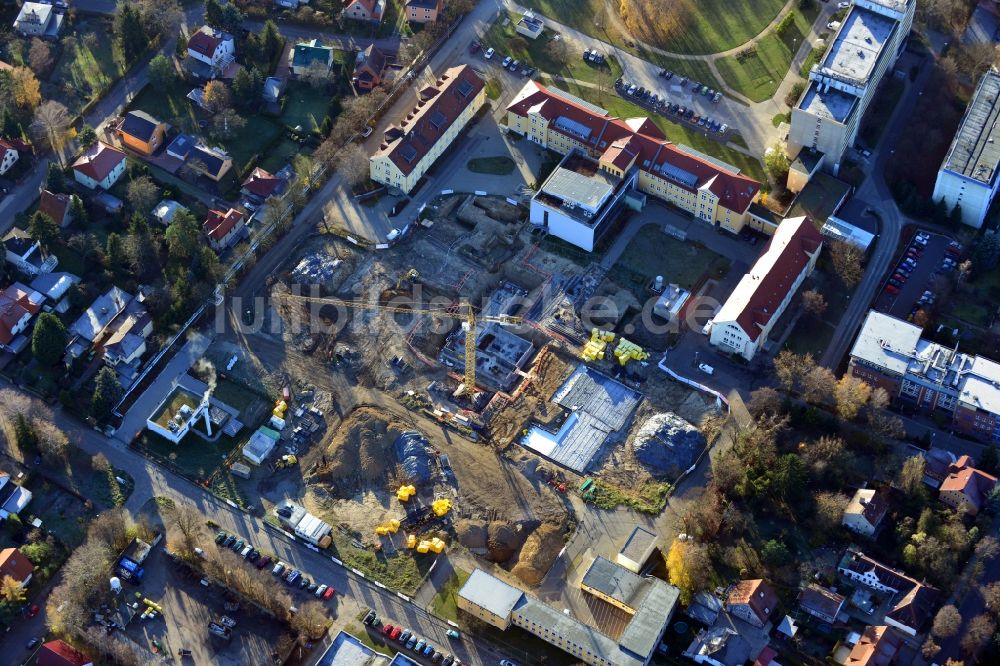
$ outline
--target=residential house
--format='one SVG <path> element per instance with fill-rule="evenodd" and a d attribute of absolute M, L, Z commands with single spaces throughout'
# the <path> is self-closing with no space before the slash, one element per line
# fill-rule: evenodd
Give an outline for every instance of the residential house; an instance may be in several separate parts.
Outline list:
<path fill-rule="evenodd" d="M 132 363 L 144 353 L 144 341 L 152 331 L 152 322 L 143 303 L 143 296 L 133 296 L 116 287 L 112 287 L 108 292 L 98 297 L 86 311 L 69 327 L 70 340 L 67 350 L 71 357 L 81 357 L 92 345 L 99 351 L 104 351 L 112 365 Z M 111 345 L 110 354 L 105 347 Z M 128 335 L 135 336 L 125 339 Z M 136 337 L 143 338 L 140 342 Z"/>
<path fill-rule="evenodd" d="M 432 165 L 439 158 L 484 104 L 486 97 L 485 83 L 469 65 L 460 65 L 447 69 L 432 86 L 427 86 L 418 92 L 418 103 L 398 125 L 391 125 L 386 129 L 383 142 L 370 158 L 370 176 L 374 181 L 409 194 Z"/>
<path fill-rule="evenodd" d="M 436 22 L 444 8 L 444 4 L 443 0 L 405 0 L 405 5 L 406 21 L 413 23 L 418 23 L 423 24 Z"/>
<path fill-rule="evenodd" d="M 235 40 L 231 34 L 206 26 L 202 27 L 189 38 L 187 49 L 187 57 L 184 62 L 184 67 L 187 72 L 196 78 L 207 80 L 217 78 L 235 61 Z"/>
<path fill-rule="evenodd" d="M 101 188 L 107 190 L 111 188 L 125 172 L 127 163 L 126 153 L 104 142 L 99 141 L 84 152 L 72 165 L 75 180 L 89 189 Z"/>
<path fill-rule="evenodd" d="M 82 653 L 63 641 L 58 639 L 44 643 L 38 651 L 36 662 L 36 666 L 93 666 L 93 662 Z"/>
<path fill-rule="evenodd" d="M 751 580 L 742 580 L 732 586 L 728 592 L 726 600 L 726 609 L 733 615 L 742 619 L 756 627 L 763 627 L 775 611 L 778 603 L 778 597 L 771 587 L 762 579 L 753 579 Z"/>
<path fill-rule="evenodd" d="M 32 498 L 32 493 L 14 482 L 6 472 L 0 471 L 0 522 L 12 514 L 18 514 L 25 508 Z"/>
<path fill-rule="evenodd" d="M 26 232 L 15 227 L 11 229 L 3 239 L 6 262 L 12 265 L 18 270 L 30 276 L 34 276 L 43 273 L 51 272 L 58 263 L 58 259 L 53 255 L 47 255 L 39 242 L 35 240 Z"/>
<path fill-rule="evenodd" d="M 352 77 L 353 84 L 359 90 L 371 90 L 382 83 L 385 70 L 388 62 L 386 54 L 373 44 L 361 51 L 356 55 L 354 71 Z"/>
<path fill-rule="evenodd" d="M 624 119 L 614 117 L 606 110 L 563 91 L 529 80 L 507 107 L 506 122 L 508 129 L 543 147 L 565 155 L 574 149 L 598 161 L 603 171 L 622 180 L 635 182 L 634 207 L 641 207 L 645 196 L 652 196 L 674 205 L 703 221 L 737 234 L 748 223 L 748 210 L 760 191 L 760 183 L 741 175 L 738 169 L 686 147 L 676 145 L 648 118 L 639 117 Z M 574 228 L 582 236 L 596 240 L 613 225 L 605 221 L 602 229 L 588 229 L 582 223 Z M 531 218 L 534 224 L 543 225 L 546 220 Z M 570 237 L 563 239 L 573 243 L 578 242 Z"/>
<path fill-rule="evenodd" d="M 22 588 L 27 587 L 32 577 L 33 569 L 32 563 L 17 548 L 11 547 L 0 550 L 0 580 L 9 577 L 19 583 Z"/>
<path fill-rule="evenodd" d="M 895 662 L 902 644 L 902 639 L 891 627 L 884 625 L 880 626 L 867 626 L 858 641 L 853 647 L 844 666 L 888 666 Z"/>
<path fill-rule="evenodd" d="M 116 128 L 119 137 L 127 147 L 143 155 L 150 156 L 163 145 L 166 131 L 166 123 L 157 120 L 149 114 L 142 111 L 131 111 L 123 117 Z"/>
<path fill-rule="evenodd" d="M 160 201 L 152 211 L 152 216 L 156 221 L 165 226 L 169 225 L 178 211 L 187 211 L 188 209 L 175 200 L 164 199 Z"/>
<path fill-rule="evenodd" d="M 942 482 L 939 488 L 939 499 L 946 504 L 963 513 L 974 516 L 980 511 L 991 493 L 997 485 L 997 478 L 974 467 L 974 462 L 970 456 L 964 454 L 949 468 L 949 472 Z"/>
<path fill-rule="evenodd" d="M 44 301 L 44 295 L 19 282 L 14 282 L 0 293 L 0 349 L 17 354 L 29 345 L 29 340 L 25 333 L 31 321 L 40 311 Z"/>
<path fill-rule="evenodd" d="M 333 48 L 321 44 L 315 38 L 307 42 L 301 42 L 295 45 L 290 54 L 290 67 L 293 74 L 297 76 L 301 76 L 316 70 L 328 74 L 333 64 Z"/>
<path fill-rule="evenodd" d="M 166 154 L 182 161 L 186 160 L 191 153 L 198 144 L 197 138 L 188 134 L 178 134 L 166 148 Z"/>
<path fill-rule="evenodd" d="M 215 251 L 220 252 L 230 247 L 238 239 L 245 228 L 244 213 L 231 207 L 226 213 L 216 210 L 209 210 L 206 219 L 203 224 L 203 228 L 209 240 L 209 244 Z"/>
<path fill-rule="evenodd" d="M 529 12 L 524 15 L 515 25 L 515 32 L 533 40 L 538 38 L 544 32 L 544 22 L 533 14 Z"/>
<path fill-rule="evenodd" d="M 731 352 L 749 361 L 763 348 L 773 327 L 785 311 L 802 282 L 813 272 L 823 244 L 822 236 L 810 219 L 803 217 L 784 219 L 749 272 L 745 274 L 712 320 L 709 343 L 721 350 Z"/>
<path fill-rule="evenodd" d="M 38 210 L 50 218 L 60 226 L 64 228 L 69 225 L 72 220 L 70 209 L 72 199 L 71 195 L 59 193 L 53 193 L 47 190 L 42 190 L 39 203 Z"/>
<path fill-rule="evenodd" d="M 65 313 L 69 307 L 68 300 L 63 300 L 66 294 L 72 286 L 80 282 L 80 277 L 67 272 L 52 272 L 38 275 L 30 284 L 30 288 L 40 293 L 53 304 L 53 308 L 56 312 Z"/>
<path fill-rule="evenodd" d="M 923 329 L 906 321 L 873 310 L 868 313 L 850 353 L 849 373 L 873 386 L 884 388 L 894 400 L 925 412 L 938 411 L 951 415 L 950 429 L 989 443 L 1000 444 L 1000 363 L 983 356 L 975 356 L 961 352 L 956 348 L 921 338 Z"/>
<path fill-rule="evenodd" d="M 14 31 L 25 37 L 38 37 L 52 39 L 57 38 L 64 19 L 63 14 L 56 12 L 54 6 L 48 3 L 24 2 L 13 25 Z"/>
<path fill-rule="evenodd" d="M 873 537 L 882 520 L 888 512 L 889 506 L 884 494 L 872 489 L 858 489 L 844 512 L 841 524 L 856 533 L 864 536 Z"/>
<path fill-rule="evenodd" d="M 817 584 L 810 584 L 801 591 L 798 597 L 798 605 L 802 610 L 828 624 L 835 624 L 845 602 L 845 597 Z"/>
<path fill-rule="evenodd" d="M 19 151 L 17 146 L 12 142 L 6 139 L 0 138 L 0 175 L 6 174 L 19 158 Z"/>
<path fill-rule="evenodd" d="M 946 449 L 932 447 L 922 454 L 925 460 L 923 483 L 934 489 L 938 489 L 944 480 L 952 472 L 952 466 L 956 464 L 958 459 L 956 455 Z"/>
<path fill-rule="evenodd" d="M 884 594 L 891 594 L 897 601 L 884 617 L 886 623 L 909 635 L 914 636 L 920 633 L 933 616 L 934 606 L 940 594 L 937 589 L 920 582 L 899 571 L 886 566 L 856 550 L 848 549 L 838 565 L 838 572 L 846 578 Z"/>
<path fill-rule="evenodd" d="M 259 205 L 272 197 L 282 197 L 287 191 L 289 182 L 287 178 L 272 174 L 257 166 L 248 178 L 242 183 L 241 194 Z"/>
<path fill-rule="evenodd" d="M 379 24 L 384 16 L 386 0 L 350 0 L 345 6 L 343 13 L 344 18 L 368 22 Z"/>
<path fill-rule="evenodd" d="M 220 181 L 232 168 L 232 158 L 221 149 L 200 145 L 196 145 L 189 153 L 187 166 L 216 182 Z"/>

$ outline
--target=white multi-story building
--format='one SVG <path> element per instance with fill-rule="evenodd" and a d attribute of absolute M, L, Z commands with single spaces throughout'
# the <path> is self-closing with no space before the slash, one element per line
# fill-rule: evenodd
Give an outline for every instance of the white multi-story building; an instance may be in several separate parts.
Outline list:
<path fill-rule="evenodd" d="M 933 195 L 933 201 L 943 200 L 949 211 L 958 206 L 963 224 L 977 228 L 981 227 L 1000 184 L 998 173 L 1000 166 L 1000 146 L 997 142 L 1000 132 L 996 124 L 1000 116 L 1000 73 L 991 69 L 981 79 L 967 109 L 947 154 L 938 172 Z"/>
<path fill-rule="evenodd" d="M 861 121 L 886 72 L 891 71 L 903 48 L 913 20 L 916 0 L 854 0 L 835 35 L 829 49 L 820 62 L 811 68 L 808 84 L 796 107 L 792 109 L 788 145 L 788 152 L 794 156 L 801 150 L 812 150 L 820 155 L 821 167 L 837 172 L 846 148 L 855 141 Z"/>
<path fill-rule="evenodd" d="M 785 219 L 778 227 L 762 253 L 750 270 L 741 280 L 712 321 L 710 343 L 722 350 L 737 354 L 749 361 L 763 347 L 774 324 L 778 321 L 802 282 L 813 271 L 823 243 L 823 237 L 810 219 L 803 217 Z"/>

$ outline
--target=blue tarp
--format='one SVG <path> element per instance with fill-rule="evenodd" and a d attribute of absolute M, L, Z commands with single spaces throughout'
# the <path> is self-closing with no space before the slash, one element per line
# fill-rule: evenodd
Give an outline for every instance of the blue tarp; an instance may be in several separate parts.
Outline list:
<path fill-rule="evenodd" d="M 431 476 L 431 454 L 429 445 L 425 437 L 416 431 L 409 431 L 400 435 L 394 443 L 394 448 L 398 459 L 410 481 L 416 483 L 422 483 L 428 481 Z"/>

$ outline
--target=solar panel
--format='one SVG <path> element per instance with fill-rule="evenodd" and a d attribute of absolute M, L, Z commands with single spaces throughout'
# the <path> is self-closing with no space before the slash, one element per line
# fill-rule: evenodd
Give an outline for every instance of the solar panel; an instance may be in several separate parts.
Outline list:
<path fill-rule="evenodd" d="M 417 154 L 417 150 L 412 146 L 407 146 L 403 149 L 401 154 L 404 160 L 408 163 L 412 163 L 415 158 Z"/>
<path fill-rule="evenodd" d="M 431 124 L 437 129 L 441 129 L 441 127 L 445 124 L 447 119 L 445 115 L 439 111 L 435 111 L 432 115 L 430 119 Z"/>
<path fill-rule="evenodd" d="M 554 122 L 554 125 L 561 130 L 577 135 L 586 140 L 591 135 L 591 129 L 578 122 L 563 116 L 558 116 Z"/>
<path fill-rule="evenodd" d="M 459 82 L 457 90 L 462 97 L 467 97 L 472 93 L 473 87 L 471 83 L 465 80 Z"/>
<path fill-rule="evenodd" d="M 697 183 L 699 179 L 695 175 L 669 163 L 665 162 L 660 167 L 661 172 L 666 176 L 671 179 L 689 187 L 694 187 Z"/>

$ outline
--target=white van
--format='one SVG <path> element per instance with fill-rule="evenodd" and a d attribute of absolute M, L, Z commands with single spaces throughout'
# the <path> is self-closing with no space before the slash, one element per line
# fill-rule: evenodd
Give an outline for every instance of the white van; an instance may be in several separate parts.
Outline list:
<path fill-rule="evenodd" d="M 709 365 L 704 363 L 700 363 L 698 367 L 703 372 L 709 375 L 714 375 L 714 368 Z"/>

